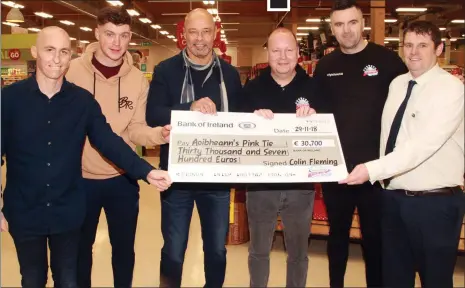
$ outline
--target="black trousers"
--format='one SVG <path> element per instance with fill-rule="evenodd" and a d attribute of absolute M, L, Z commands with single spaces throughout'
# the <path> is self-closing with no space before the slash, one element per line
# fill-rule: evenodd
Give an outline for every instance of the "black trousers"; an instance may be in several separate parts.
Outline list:
<path fill-rule="evenodd" d="M 334 183 L 323 183 L 322 185 L 324 202 L 326 207 L 330 228 L 327 247 L 327 251 L 329 263 L 330 285 L 333 288 L 344 287 L 344 278 L 348 259 L 350 230 L 355 209 L 356 207 L 358 212 L 362 237 L 362 249 L 365 262 L 366 279 L 367 287 L 383 287 L 382 277 L 381 240 L 381 188 L 378 186 L 373 186 L 368 182 L 362 185 L 357 185 L 351 186 Z"/>
<path fill-rule="evenodd" d="M 383 273 L 385 281 L 385 287 L 401 288 L 414 287 L 415 281 L 415 272 L 419 273 L 422 287 L 427 288 L 431 287 L 452 288 L 454 271 L 461 227 L 464 216 L 465 206 L 465 197 L 462 190 L 458 189 L 454 195 L 438 195 L 408 196 L 404 194 L 387 190 L 383 191 L 383 207 L 382 228 L 383 250 Z"/>
<path fill-rule="evenodd" d="M 124 175 L 104 180 L 96 180 L 84 179 L 84 188 L 87 195 L 87 205 L 86 218 L 82 227 L 82 236 L 81 236 L 78 266 L 78 283 L 80 288 L 87 288 L 91 287 L 91 280 L 93 245 L 95 241 L 97 229 L 102 208 L 104 209 L 106 216 L 110 241 L 112 248 L 112 260 L 113 276 L 114 282 L 113 287 L 121 288 L 124 287 L 132 287 L 132 283 L 135 258 L 134 246 L 137 224 L 139 209 L 139 187 L 136 181 L 129 178 Z"/>
<path fill-rule="evenodd" d="M 50 264 L 54 283 L 54 287 L 78 288 L 76 279 L 77 267 L 78 249 L 80 233 L 79 229 L 67 232 L 48 235 L 20 235 L 15 233 L 11 233 L 17 253 L 21 276 L 21 286 L 27 288 L 44 288 L 47 282 L 48 263 L 47 250 L 47 243 L 50 250 Z"/>

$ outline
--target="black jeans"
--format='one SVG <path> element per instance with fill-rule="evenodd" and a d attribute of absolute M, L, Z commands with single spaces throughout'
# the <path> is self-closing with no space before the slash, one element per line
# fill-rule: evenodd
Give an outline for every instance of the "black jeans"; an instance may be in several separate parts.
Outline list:
<path fill-rule="evenodd" d="M 414 287 L 415 281 L 415 272 L 419 273 L 422 287 L 429 288 L 439 287 L 444 288 L 453 288 L 453 276 L 456 260 L 460 232 L 465 210 L 465 196 L 458 188 L 454 195 L 435 195 L 411 196 L 387 190 L 383 191 L 383 218 L 382 222 L 383 236 L 383 270 L 385 282 L 385 287 L 400 288 Z"/>
<path fill-rule="evenodd" d="M 326 207 L 330 228 L 327 249 L 329 263 L 330 285 L 333 288 L 337 288 L 344 287 L 344 278 L 348 259 L 350 232 L 354 211 L 356 207 L 358 212 L 362 237 L 362 248 L 365 265 L 366 279 L 367 287 L 383 287 L 382 277 L 381 228 L 381 188 L 378 186 L 373 186 L 368 182 L 364 184 L 351 186 L 334 183 L 323 183 L 322 185 L 324 202 Z"/>
<path fill-rule="evenodd" d="M 80 232 L 79 230 L 75 230 L 58 234 L 46 235 L 28 236 L 12 234 L 17 253 L 22 278 L 21 281 L 21 286 L 25 288 L 44 288 L 47 282 L 48 263 L 47 250 L 47 241 L 50 252 L 50 264 L 55 288 L 65 288 L 78 287 L 76 278 L 77 268 L 77 262 Z"/>
<path fill-rule="evenodd" d="M 160 287 L 181 287 L 182 273 L 185 253 L 187 246 L 190 224 L 195 201 L 197 208 L 201 224 L 204 256 L 204 264 L 206 287 L 222 287 L 225 278 L 226 266 L 226 239 L 229 228 L 229 215 L 230 191 L 226 190 L 199 191 L 181 190 L 177 190 L 169 189 L 161 194 L 162 222 L 162 231 L 164 243 L 161 253 L 160 274 Z"/>
<path fill-rule="evenodd" d="M 308 266 L 308 241 L 310 234 L 315 191 L 311 190 L 271 190 L 266 191 L 251 191 L 247 192 L 247 206 L 250 235 L 249 254 L 248 261 L 250 277 L 250 287 L 267 287 L 268 283 L 270 266 L 270 253 L 274 234 L 277 222 L 277 216 L 280 214 L 284 228 L 284 234 L 287 251 L 286 287 L 305 287 L 306 285 Z"/>
<path fill-rule="evenodd" d="M 86 288 L 91 287 L 92 255 L 92 250 L 96 235 L 97 228 L 102 208 L 104 209 L 108 225 L 110 242 L 112 246 L 112 263 L 114 283 L 114 287 L 131 287 L 132 283 L 135 257 L 134 246 L 137 224 L 139 209 L 139 187 L 137 181 L 131 179 L 125 175 L 103 180 L 96 180 L 84 179 L 83 187 L 87 196 L 87 212 L 85 221 L 82 228 L 78 267 L 78 283 L 80 288 Z"/>

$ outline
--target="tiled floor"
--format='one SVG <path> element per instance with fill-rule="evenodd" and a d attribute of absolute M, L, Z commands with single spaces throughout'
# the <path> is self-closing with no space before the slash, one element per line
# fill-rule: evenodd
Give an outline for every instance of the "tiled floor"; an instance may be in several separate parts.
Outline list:
<path fill-rule="evenodd" d="M 160 250 L 163 243 L 160 230 L 160 207 L 158 191 L 144 183 L 141 184 L 140 213 L 135 247 L 136 251 L 136 264 L 134 274 L 134 287 L 156 287 L 159 282 L 159 268 Z M 202 242 L 200 235 L 200 225 L 198 216 L 195 212 L 191 226 L 189 242 L 185 261 L 182 285 L 188 287 L 200 287 L 204 285 Z M 103 212 L 94 249 L 93 287 L 112 287 L 111 248 L 109 243 L 105 218 Z M 228 261 L 225 287 L 247 287 L 249 282 L 247 263 L 247 244 L 233 246 L 228 246 Z M 307 283 L 307 287 L 328 287 L 328 264 L 325 252 L 326 245 L 324 240 L 312 240 L 308 251 L 310 259 Z M 1 287 L 20 287 L 20 275 L 14 246 L 9 233 L 2 233 L 1 240 Z M 269 287 L 285 287 L 285 267 L 286 255 L 284 251 L 281 238 L 278 237 L 271 255 L 271 265 Z M 346 287 L 364 287 L 364 267 L 359 245 L 353 244 L 350 251 L 350 258 L 346 275 Z M 459 256 L 454 277 L 455 287 L 464 287 L 465 256 Z M 2 182 L 5 181 L 5 172 L 2 168 Z M 49 286 L 53 285 L 49 279 Z"/>

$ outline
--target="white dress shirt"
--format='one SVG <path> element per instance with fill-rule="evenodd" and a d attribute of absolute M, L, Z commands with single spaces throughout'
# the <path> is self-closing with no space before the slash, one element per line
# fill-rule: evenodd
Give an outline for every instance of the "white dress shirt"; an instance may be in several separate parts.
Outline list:
<path fill-rule="evenodd" d="M 383 111 L 380 147 L 380 159 L 366 163 L 371 183 L 393 177 L 387 189 L 402 189 L 416 191 L 463 185 L 464 174 L 464 85 L 460 80 L 436 65 L 431 69 L 416 79 L 409 73 L 401 75 L 394 79 L 390 85 L 388 97 Z M 385 149 L 391 126 L 398 109 L 406 96 L 409 80 L 414 80 L 418 83 L 414 86 L 404 114 L 398 135 L 394 151 L 385 156 Z"/>

